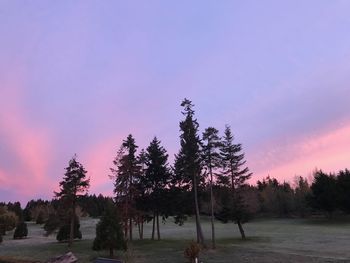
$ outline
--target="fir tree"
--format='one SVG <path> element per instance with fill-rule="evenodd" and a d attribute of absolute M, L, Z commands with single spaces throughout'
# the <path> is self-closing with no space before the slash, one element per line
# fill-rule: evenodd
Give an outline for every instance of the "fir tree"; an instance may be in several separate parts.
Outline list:
<path fill-rule="evenodd" d="M 151 207 L 153 214 L 153 222 L 152 239 L 154 239 L 155 222 L 157 227 L 157 239 L 160 240 L 159 221 L 159 216 L 164 214 L 164 204 L 165 198 L 164 200 L 165 189 L 169 182 L 170 176 L 167 160 L 168 160 L 168 156 L 165 149 L 160 145 L 160 141 L 155 137 L 151 142 L 146 152 L 146 162 L 147 166 L 146 170 L 144 183 L 146 192 L 150 193 Z"/>
<path fill-rule="evenodd" d="M 186 118 L 180 122 L 180 129 L 181 133 L 180 138 L 180 143 L 181 147 L 179 153 L 176 155 L 175 166 L 176 179 L 178 180 L 178 185 L 192 191 L 194 200 L 194 205 L 196 225 L 197 242 L 204 245 L 204 238 L 201 226 L 200 219 L 198 195 L 198 187 L 203 178 L 201 175 L 200 140 L 198 134 L 199 125 L 197 121 L 194 117 L 193 103 L 188 99 L 184 99 L 181 105 L 184 109 L 182 113 Z"/>
<path fill-rule="evenodd" d="M 135 140 L 131 134 L 127 138 L 123 143 L 119 151 L 117 156 L 113 162 L 116 168 L 111 168 L 112 175 L 115 179 L 115 187 L 114 192 L 116 195 L 116 201 L 123 211 L 122 215 L 124 222 L 124 232 L 126 238 L 129 233 L 129 240 L 132 240 L 133 218 L 136 212 L 135 201 L 137 197 L 137 186 L 139 182 L 140 176 L 140 167 L 138 159 L 136 153 L 138 147 L 135 143 Z"/>
<path fill-rule="evenodd" d="M 75 229 L 76 207 L 77 200 L 78 196 L 86 192 L 89 187 L 90 180 L 85 177 L 87 172 L 84 168 L 83 165 L 79 163 L 76 159 L 76 155 L 69 161 L 69 165 L 66 169 L 66 172 L 63 178 L 63 181 L 59 182 L 60 188 L 60 192 L 55 193 L 57 198 L 59 198 L 67 207 L 69 212 L 70 218 L 70 222 L 69 241 L 68 246 L 71 247 L 73 242 Z"/>
<path fill-rule="evenodd" d="M 234 221 L 238 225 L 242 238 L 245 239 L 245 234 L 242 225 L 247 217 L 247 210 L 242 196 L 239 190 L 246 180 L 248 180 L 252 175 L 249 171 L 248 167 L 245 166 L 246 162 L 244 158 L 244 153 L 242 153 L 242 148 L 241 144 L 234 144 L 233 140 L 234 140 L 230 127 L 226 125 L 222 144 L 220 150 L 222 169 L 222 173 L 219 177 L 219 181 L 223 184 L 227 183 L 231 190 L 231 196 L 230 207 L 223 208 L 230 211 L 224 211 L 224 215 L 228 215 L 230 220 Z"/>

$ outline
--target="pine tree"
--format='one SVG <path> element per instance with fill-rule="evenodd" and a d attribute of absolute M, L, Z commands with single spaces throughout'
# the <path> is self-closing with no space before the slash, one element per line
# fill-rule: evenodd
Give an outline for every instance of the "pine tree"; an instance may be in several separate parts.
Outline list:
<path fill-rule="evenodd" d="M 129 240 L 132 240 L 133 218 L 136 211 L 135 206 L 135 202 L 137 195 L 137 186 L 139 182 L 140 176 L 140 167 L 138 159 L 136 153 L 138 147 L 135 143 L 135 140 L 131 134 L 123 142 L 117 156 L 113 162 L 116 168 L 111 168 L 112 175 L 115 179 L 115 187 L 114 192 L 116 195 L 116 201 L 118 205 L 122 208 L 123 214 L 122 212 L 124 223 L 124 232 L 126 238 L 129 230 Z"/>
<path fill-rule="evenodd" d="M 84 193 L 89 189 L 90 179 L 87 179 L 86 176 L 87 171 L 84 169 L 83 165 L 76 160 L 76 155 L 69 161 L 69 165 L 66 169 L 66 172 L 63 178 L 63 181 L 59 182 L 60 188 L 60 192 L 56 192 L 56 197 L 60 199 L 67 207 L 70 217 L 70 230 L 69 241 L 68 246 L 71 247 L 73 242 L 74 236 L 74 232 L 75 227 L 74 227 L 76 215 L 76 205 L 78 196 Z"/>
<path fill-rule="evenodd" d="M 157 226 L 157 239 L 160 240 L 159 221 L 159 216 L 164 214 L 164 197 L 165 189 L 169 182 L 170 178 L 170 174 L 167 161 L 168 159 L 168 155 L 165 149 L 160 145 L 160 141 L 155 137 L 151 142 L 146 152 L 146 165 L 147 165 L 144 183 L 146 192 L 150 193 L 151 204 L 151 208 L 153 212 L 153 222 L 152 239 L 154 239 L 155 222 Z"/>
<path fill-rule="evenodd" d="M 188 99 L 184 99 L 181 105 L 184 109 L 182 113 L 186 119 L 180 122 L 180 129 L 181 133 L 180 138 L 180 143 L 181 147 L 179 153 L 176 155 L 175 166 L 176 179 L 178 180 L 178 184 L 192 191 L 194 199 L 194 205 L 196 225 L 197 242 L 204 245 L 204 238 L 201 226 L 200 219 L 198 195 L 198 184 L 204 179 L 201 175 L 200 140 L 198 134 L 199 125 L 197 121 L 194 117 L 193 103 Z"/>
<path fill-rule="evenodd" d="M 250 173 L 248 167 L 245 166 L 246 162 L 244 159 L 244 153 L 242 153 L 242 148 L 241 144 L 234 144 L 233 140 L 234 140 L 230 127 L 226 125 L 223 139 L 220 151 L 222 166 L 222 173 L 219 177 L 219 181 L 223 182 L 228 184 L 231 190 L 231 196 L 230 207 L 223 208 L 230 211 L 228 213 L 227 210 L 224 214 L 228 215 L 230 220 L 232 220 L 237 223 L 243 240 L 245 238 L 245 234 L 242 225 L 247 217 L 247 210 L 242 196 L 239 191 L 242 185 L 251 177 L 252 173 Z"/>
<path fill-rule="evenodd" d="M 109 204 L 106 209 L 102 217 L 96 226 L 96 236 L 93 243 L 93 250 L 109 249 L 110 257 L 114 257 L 114 249 L 126 250 L 126 242 L 125 242 L 121 223 L 117 211 L 113 205 Z"/>
<path fill-rule="evenodd" d="M 215 199 L 214 201 L 213 186 L 213 171 L 220 167 L 220 159 L 219 148 L 221 144 L 219 135 L 218 134 L 218 130 L 212 127 L 208 127 L 204 132 L 202 138 L 203 143 L 202 147 L 202 156 L 205 168 L 209 174 L 210 178 L 209 180 L 210 188 L 211 217 L 212 239 L 212 248 L 216 248 L 215 239 L 214 213 L 214 205 Z"/>

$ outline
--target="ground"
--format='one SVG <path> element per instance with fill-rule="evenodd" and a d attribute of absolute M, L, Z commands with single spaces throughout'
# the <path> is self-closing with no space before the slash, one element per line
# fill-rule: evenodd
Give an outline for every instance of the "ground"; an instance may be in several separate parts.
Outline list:
<path fill-rule="evenodd" d="M 205 262 L 315 262 L 350 262 L 350 251 L 348 247 L 350 240 L 350 221 L 346 220 L 329 222 L 325 219 L 277 219 L 273 220 L 255 220 L 244 225 L 245 230 L 248 237 L 246 241 L 241 241 L 237 226 L 232 223 L 228 224 L 216 223 L 217 245 L 217 250 L 207 249 L 203 250 L 200 255 L 200 261 Z M 118 256 L 129 262 L 141 263 L 180 262 L 186 262 L 183 253 L 184 249 L 195 236 L 195 229 L 193 221 L 186 222 L 183 226 L 174 225 L 171 219 L 161 226 L 162 241 L 149 241 L 151 225 L 145 225 L 145 240 L 135 240 L 127 254 Z M 9 232 L 4 238 L 4 242 L 0 246 L 0 263 L 15 258 L 19 260 L 44 261 L 51 257 L 59 255 L 69 251 L 66 243 L 59 243 L 55 240 L 55 236 L 44 237 L 42 227 L 33 223 L 28 223 L 29 234 L 27 239 L 19 240 L 11 240 L 13 233 Z M 97 219 L 86 218 L 81 220 L 81 228 L 83 235 L 83 240 L 74 242 L 72 251 L 79 258 L 79 262 L 90 262 L 98 256 L 107 256 L 107 251 L 97 252 L 91 250 L 92 242 L 95 235 L 95 227 Z M 204 218 L 203 227 L 208 247 L 210 247 L 210 221 Z M 137 238 L 137 233 L 135 228 L 135 238 Z"/>

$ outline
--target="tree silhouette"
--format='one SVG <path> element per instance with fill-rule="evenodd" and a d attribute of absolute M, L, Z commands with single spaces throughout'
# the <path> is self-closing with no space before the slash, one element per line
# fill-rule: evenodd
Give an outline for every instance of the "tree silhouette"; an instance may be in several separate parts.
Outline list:
<path fill-rule="evenodd" d="M 180 105 L 185 109 L 182 113 L 186 119 L 180 122 L 180 129 L 181 133 L 180 138 L 180 143 L 181 147 L 179 152 L 176 156 L 175 163 L 175 172 L 180 185 L 189 189 L 192 190 L 194 199 L 194 205 L 197 237 L 197 242 L 204 245 L 204 238 L 201 226 L 200 219 L 198 195 L 198 184 L 205 179 L 201 175 L 200 140 L 198 134 L 198 129 L 199 125 L 197 121 L 194 117 L 193 103 L 188 99 L 184 99 Z"/>
<path fill-rule="evenodd" d="M 155 222 L 157 227 L 157 239 L 160 240 L 159 221 L 159 215 L 164 215 L 165 200 L 164 197 L 166 186 L 169 184 L 170 174 L 167 161 L 168 157 L 165 149 L 159 144 L 161 143 L 155 136 L 146 150 L 146 163 L 147 167 L 144 179 L 144 183 L 145 189 L 150 195 L 151 208 L 153 213 L 153 222 L 152 239 L 154 239 L 154 228 Z"/>
<path fill-rule="evenodd" d="M 124 223 L 124 233 L 126 238 L 129 230 L 129 238 L 131 241 L 133 237 L 132 232 L 133 218 L 136 212 L 135 202 L 137 195 L 137 186 L 139 182 L 141 172 L 139 163 L 138 159 L 136 155 L 136 149 L 139 147 L 135 144 L 135 140 L 131 134 L 123 142 L 117 156 L 113 162 L 116 167 L 110 169 L 115 179 L 115 185 L 114 192 L 116 195 L 116 201 L 123 211 L 122 216 Z"/>
<path fill-rule="evenodd" d="M 106 209 L 102 217 L 96 226 L 96 236 L 93 242 L 93 249 L 96 250 L 108 249 L 110 254 L 110 258 L 114 256 L 114 249 L 126 250 L 126 244 L 123 233 L 118 213 L 113 204 L 109 204 Z"/>
<path fill-rule="evenodd" d="M 222 166 L 222 173 L 219 177 L 219 181 L 228 184 L 231 190 L 231 198 L 230 207 L 225 207 L 229 210 L 229 214 L 227 211 L 224 214 L 228 215 L 230 220 L 232 220 L 237 223 L 240 232 L 243 240 L 245 238 L 245 234 L 243 229 L 242 224 L 247 217 L 247 210 L 242 196 L 239 190 L 246 180 L 248 180 L 252 175 L 249 171 L 248 167 L 245 166 L 246 162 L 244 159 L 244 153 L 242 153 L 242 148 L 241 144 L 234 144 L 234 138 L 230 128 L 228 125 L 226 125 L 223 139 L 220 151 Z"/>
<path fill-rule="evenodd" d="M 217 169 L 220 165 L 220 159 L 219 148 L 221 144 L 219 135 L 218 134 L 218 130 L 212 127 L 208 127 L 204 132 L 202 138 L 203 143 L 202 148 L 202 156 L 205 169 L 208 171 L 210 177 L 209 181 L 210 185 L 210 193 L 211 213 L 211 217 L 212 239 L 212 248 L 216 247 L 215 237 L 214 214 L 214 205 L 215 199 L 214 201 L 213 186 L 213 170 Z"/>
<path fill-rule="evenodd" d="M 69 161 L 69 165 L 66 169 L 66 173 L 64 175 L 63 180 L 59 183 L 60 187 L 60 191 L 55 193 L 57 198 L 59 198 L 63 204 L 65 204 L 68 210 L 70 217 L 70 228 L 69 241 L 68 246 L 71 247 L 73 242 L 74 236 L 74 232 L 75 227 L 74 227 L 76 215 L 76 205 L 78 196 L 84 193 L 89 189 L 90 179 L 87 179 L 86 176 L 87 171 L 84 169 L 83 165 L 76 160 L 77 156 L 76 155 Z"/>
<path fill-rule="evenodd" d="M 311 199 L 311 203 L 313 207 L 324 211 L 326 212 L 329 218 L 332 218 L 332 213 L 336 210 L 337 206 L 337 186 L 336 179 L 335 175 L 331 174 L 328 175 L 321 170 L 317 170 L 314 174 L 314 181 L 311 187 L 312 195 Z"/>

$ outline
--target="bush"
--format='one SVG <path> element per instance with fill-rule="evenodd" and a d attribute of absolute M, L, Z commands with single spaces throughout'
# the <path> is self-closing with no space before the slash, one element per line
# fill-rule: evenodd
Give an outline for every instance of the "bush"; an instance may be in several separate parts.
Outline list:
<path fill-rule="evenodd" d="M 46 231 L 45 236 L 49 236 L 51 234 L 57 229 L 59 228 L 61 222 L 60 221 L 59 217 L 55 214 L 50 214 L 48 219 L 47 220 L 44 225 L 44 230 Z"/>
<path fill-rule="evenodd" d="M 184 254 L 185 258 L 186 258 L 190 261 L 188 262 L 194 263 L 196 258 L 198 259 L 199 254 L 201 249 L 200 248 L 199 244 L 193 241 L 192 241 L 189 246 L 185 249 Z"/>
<path fill-rule="evenodd" d="M 5 213 L 0 215 L 0 225 L 4 225 L 5 231 L 9 231 L 13 230 L 16 226 L 18 219 L 18 218 L 15 214 L 15 213 L 10 211 L 6 211 Z"/>
<path fill-rule="evenodd" d="M 22 222 L 18 224 L 15 230 L 13 238 L 16 239 L 20 239 L 26 237 L 27 237 L 28 233 L 27 224 L 24 222 Z"/>
<path fill-rule="evenodd" d="M 68 241 L 69 240 L 70 232 L 70 224 L 66 224 L 62 226 L 61 226 L 57 234 L 56 239 L 60 242 L 64 241 Z M 82 239 L 82 234 L 80 230 L 79 231 L 80 225 L 79 223 L 75 223 L 74 226 L 74 239 Z"/>

